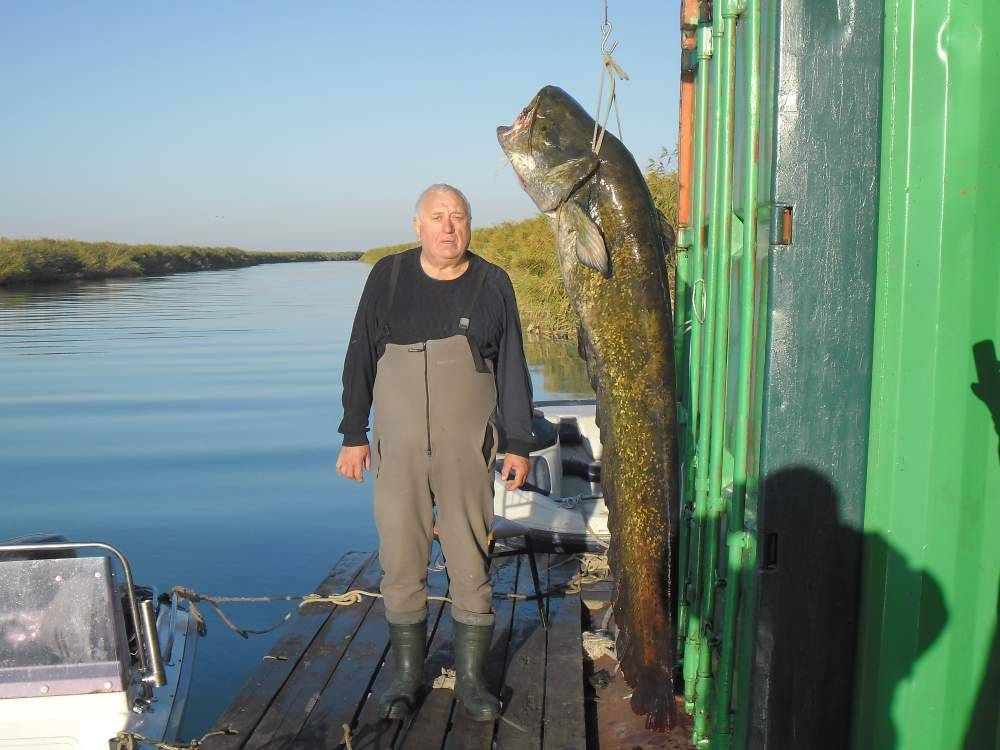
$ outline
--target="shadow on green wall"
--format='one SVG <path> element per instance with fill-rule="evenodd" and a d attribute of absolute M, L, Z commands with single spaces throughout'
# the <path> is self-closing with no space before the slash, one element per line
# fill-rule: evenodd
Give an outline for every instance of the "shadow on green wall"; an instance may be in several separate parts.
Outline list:
<path fill-rule="evenodd" d="M 971 384 L 971 388 L 976 397 L 984 403 L 990 412 L 998 439 L 998 459 L 1000 459 L 1000 363 L 997 359 L 995 346 L 993 340 L 984 340 L 973 345 L 972 350 L 979 382 Z"/>
<path fill-rule="evenodd" d="M 991 747 L 1000 747 L 997 743 L 1000 736 L 1000 581 L 998 581 L 997 618 L 991 652 L 966 735 L 963 750 L 980 750 Z"/>
<path fill-rule="evenodd" d="M 1000 735 L 1000 581 L 998 581 L 997 611 L 992 648 L 966 735 L 963 750 L 979 750 L 997 742 Z M 970 385 L 975 396 L 982 401 L 989 411 L 998 437 L 998 459 L 1000 459 L 1000 363 L 997 359 L 995 344 L 992 340 L 983 340 L 971 347 L 979 381 Z"/>
<path fill-rule="evenodd" d="M 884 632 L 880 657 L 880 679 L 884 687 L 886 718 L 879 736 L 883 741 L 874 746 L 880 748 L 904 750 L 898 739 L 898 729 L 892 721 L 892 708 L 895 702 L 896 692 L 902 682 L 911 676 L 915 666 L 943 632 L 948 619 L 948 614 L 941 586 L 930 572 L 911 567 L 905 556 L 879 534 L 865 534 L 866 553 L 872 555 L 870 559 L 884 561 L 882 569 L 887 573 L 887 587 L 914 595 L 908 602 L 895 601 L 896 611 L 893 623 L 899 632 Z M 911 628 L 914 618 L 918 618 L 915 644 Z M 865 669 L 869 666 L 858 664 L 858 669 Z"/>
<path fill-rule="evenodd" d="M 874 700 L 853 721 L 865 721 L 863 747 L 884 750 L 903 750 L 891 713 L 896 692 L 921 658 L 942 633 L 948 616 L 942 589 L 931 572 L 912 566 L 906 556 L 879 533 L 865 533 L 841 520 L 838 510 L 841 504 L 835 486 L 825 474 L 807 466 L 792 466 L 776 471 L 765 479 L 761 495 L 761 534 L 770 541 L 762 544 L 758 574 L 758 618 L 754 660 L 758 671 L 751 703 L 751 734 L 749 746 L 777 750 L 807 747 L 811 750 L 842 750 L 850 745 L 851 721 L 847 721 L 855 695 L 856 674 L 864 670 L 877 687 Z M 860 561 L 857 554 L 862 551 L 867 579 L 882 577 L 877 587 L 885 593 L 885 601 L 874 605 L 887 614 L 883 632 L 867 634 L 868 654 L 857 650 Z"/>

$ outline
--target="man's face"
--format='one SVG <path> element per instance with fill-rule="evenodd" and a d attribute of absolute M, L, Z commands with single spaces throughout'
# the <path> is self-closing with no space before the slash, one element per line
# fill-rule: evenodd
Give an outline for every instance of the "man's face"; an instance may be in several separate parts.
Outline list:
<path fill-rule="evenodd" d="M 461 258 L 468 248 L 471 236 L 470 220 L 462 200 L 454 192 L 432 192 L 424 198 L 414 222 L 417 238 L 425 252 L 435 259 L 446 261 Z"/>

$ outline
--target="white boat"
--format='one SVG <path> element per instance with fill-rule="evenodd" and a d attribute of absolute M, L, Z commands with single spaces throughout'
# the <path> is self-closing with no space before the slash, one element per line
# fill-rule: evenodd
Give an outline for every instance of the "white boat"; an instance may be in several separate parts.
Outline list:
<path fill-rule="evenodd" d="M 175 742 L 177 738 L 191 680 L 197 640 L 196 620 L 172 597 L 157 597 L 154 590 L 134 585 L 129 562 L 119 550 L 102 543 L 69 543 L 61 537 L 27 537 L 0 545 L 0 748 L 42 750 L 108 750 L 117 746 L 113 741 L 123 731 L 157 741 Z M 137 741 L 134 747 L 153 747 Z"/>
<path fill-rule="evenodd" d="M 535 445 L 529 457 L 530 469 L 525 486 L 509 492 L 498 471 L 494 475 L 494 514 L 524 528 L 530 535 L 535 549 L 566 552 L 606 550 L 609 542 L 608 515 L 600 482 L 601 439 L 595 418 L 596 404 L 594 400 L 536 401 L 533 428 Z M 498 458 L 497 467 L 501 465 L 502 454 Z M 501 436 L 501 454 L 505 446 Z"/>

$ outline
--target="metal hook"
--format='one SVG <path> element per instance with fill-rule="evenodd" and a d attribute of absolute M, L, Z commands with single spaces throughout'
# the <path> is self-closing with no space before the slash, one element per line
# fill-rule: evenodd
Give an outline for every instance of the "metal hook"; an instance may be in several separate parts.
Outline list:
<path fill-rule="evenodd" d="M 602 52 L 605 54 L 613 54 L 617 46 L 618 42 L 614 42 L 608 50 L 608 42 L 612 32 L 612 26 L 609 22 L 605 22 L 601 27 L 602 35 L 603 33 Z"/>

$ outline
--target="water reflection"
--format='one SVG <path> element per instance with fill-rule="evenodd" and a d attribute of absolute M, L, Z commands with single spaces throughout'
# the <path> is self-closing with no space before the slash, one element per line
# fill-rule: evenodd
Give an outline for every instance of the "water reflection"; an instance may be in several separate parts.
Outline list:
<path fill-rule="evenodd" d="M 547 393 L 542 398 L 551 397 L 556 394 L 563 396 L 572 396 L 593 397 L 593 392 L 588 377 L 584 361 L 578 356 L 576 341 L 550 340 L 526 340 L 524 344 L 525 354 L 530 366 L 541 374 L 543 390 Z M 536 399 L 541 397 L 536 392 Z"/>

